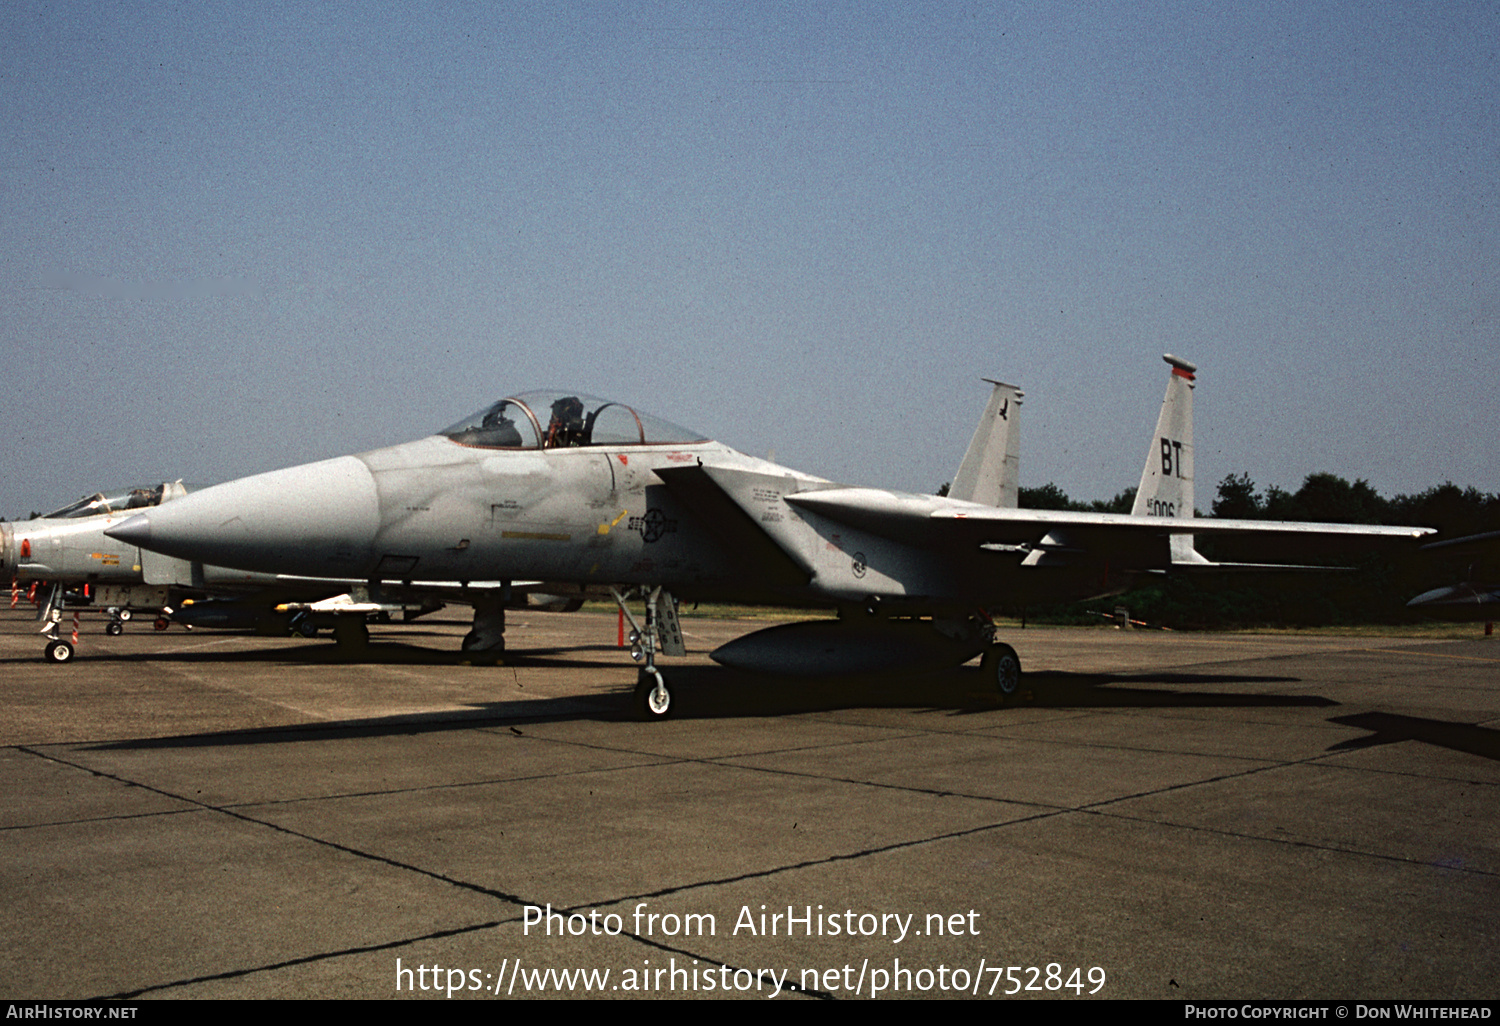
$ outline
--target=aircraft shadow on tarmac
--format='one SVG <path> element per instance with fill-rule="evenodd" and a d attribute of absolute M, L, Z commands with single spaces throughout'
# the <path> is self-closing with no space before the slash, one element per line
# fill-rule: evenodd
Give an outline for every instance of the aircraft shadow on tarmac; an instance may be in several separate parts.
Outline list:
<path fill-rule="evenodd" d="M 986 685 L 986 675 L 977 667 L 963 667 L 942 673 L 854 679 L 771 677 L 714 666 L 682 666 L 669 669 L 674 683 L 674 718 L 687 720 L 771 717 L 854 709 L 907 709 L 924 713 L 961 716 L 1014 708 L 1084 708 L 1325 707 L 1339 704 L 1320 696 L 1175 690 L 1182 685 L 1234 686 L 1299 682 L 1298 677 L 1233 674 L 1081 674 L 1052 671 L 1030 674 L 1020 695 L 1005 702 Z M 623 678 L 619 692 L 483 703 L 456 710 L 250 730 L 120 741 L 91 746 L 100 750 L 225 746 L 406 735 L 504 725 L 519 734 L 526 724 L 576 720 L 619 721 L 632 719 L 629 665 L 619 665 L 610 646 L 609 662 L 506 657 L 509 665 L 598 666 Z M 451 654 L 423 650 L 424 662 L 454 664 Z M 405 661 L 385 658 L 387 646 L 372 646 L 372 662 Z M 266 653 L 240 653 L 239 657 L 265 657 Z"/>
<path fill-rule="evenodd" d="M 1330 747 L 1329 751 L 1348 751 L 1412 740 L 1500 762 L 1500 731 L 1474 724 L 1437 720 L 1380 712 L 1370 712 L 1333 718 L 1329 722 L 1373 732 L 1369 736 L 1345 741 Z"/>
<path fill-rule="evenodd" d="M 189 664 L 229 664 L 292 663 L 304 665 L 414 665 L 439 666 L 493 665 L 494 659 L 486 660 L 455 649 L 438 649 L 391 640 L 391 634 L 387 633 L 358 652 L 350 652 L 326 641 L 310 640 L 290 640 L 284 645 L 237 651 L 221 649 L 197 649 L 179 652 L 129 653 L 104 653 L 93 651 L 79 657 L 80 661 L 92 664 L 155 662 Z M 501 662 L 511 666 L 542 665 L 557 667 L 629 667 L 622 652 L 613 644 L 580 645 L 570 644 L 563 647 L 537 647 L 506 654 Z M 216 631 L 213 637 L 256 636 L 247 632 Z M 32 662 L 34 657 L 26 656 L 0 662 Z M 592 652 L 600 653 L 599 658 L 568 658 Z"/>
<path fill-rule="evenodd" d="M 686 685 L 688 706 L 674 711 L 676 717 L 762 715 L 867 706 L 921 707 L 956 704 L 956 711 L 978 711 L 1004 704 L 974 664 L 937 672 L 892 674 L 875 677 L 812 677 L 763 675 L 716 666 L 674 666 L 669 659 L 660 664 L 675 688 Z M 1331 700 L 1302 696 L 1198 692 L 1122 688 L 1118 685 L 1170 686 L 1301 683 L 1293 676 L 1166 672 L 1136 672 L 1109 674 L 1044 671 L 1024 675 L 1022 703 L 1064 707 L 1244 706 L 1335 705 Z M 96 651 L 83 658 L 92 664 L 156 662 L 190 664 L 291 663 L 305 665 L 493 666 L 495 660 L 449 648 L 436 648 L 402 641 L 389 630 L 355 653 L 325 641 L 289 639 L 285 644 L 248 650 L 200 649 L 178 652 L 104 654 Z M 634 669 L 625 652 L 614 644 L 569 645 L 508 650 L 500 665 L 626 671 Z M 432 637 L 421 631 L 411 631 L 411 638 Z M 214 632 L 227 638 L 241 632 Z M 948 697 L 934 702 L 935 692 Z"/>

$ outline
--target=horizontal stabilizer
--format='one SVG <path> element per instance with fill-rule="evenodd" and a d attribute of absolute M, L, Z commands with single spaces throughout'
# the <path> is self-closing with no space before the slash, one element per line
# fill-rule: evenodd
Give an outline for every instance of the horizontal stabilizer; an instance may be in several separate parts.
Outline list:
<path fill-rule="evenodd" d="M 1494 531 L 1448 539 L 1422 545 L 1422 551 L 1445 550 L 1453 550 L 1463 553 L 1472 552 L 1500 552 L 1500 531 Z"/>
<path fill-rule="evenodd" d="M 1429 590 L 1411 599 L 1406 606 L 1428 613 L 1447 613 L 1457 610 L 1467 610 L 1476 614 L 1476 618 L 1487 619 L 1500 618 L 1500 587 L 1492 585 L 1479 585 L 1466 583 Z"/>
<path fill-rule="evenodd" d="M 1171 566 L 1171 572 L 1198 572 L 1231 573 L 1244 572 L 1248 573 L 1261 572 L 1348 572 L 1355 568 L 1344 566 L 1329 566 L 1301 564 L 1228 562 L 1213 562 L 1205 559 L 1201 562 L 1174 562 Z"/>

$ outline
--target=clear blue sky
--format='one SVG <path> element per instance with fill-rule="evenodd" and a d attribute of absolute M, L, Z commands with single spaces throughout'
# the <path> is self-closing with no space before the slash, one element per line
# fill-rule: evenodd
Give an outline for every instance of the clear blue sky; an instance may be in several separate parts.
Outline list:
<path fill-rule="evenodd" d="M 1166 350 L 1196 361 L 1199 506 L 1231 471 L 1291 489 L 1313 470 L 1366 479 L 1387 495 L 1451 481 L 1500 492 L 1496 358 L 1500 353 L 1500 5 L 1493 3 L 685 3 L 265 4 L 13 3 L 0 4 L 0 325 L 6 438 L 0 459 L 0 515 L 52 507 L 94 488 L 179 478 L 209 482 L 427 435 L 508 392 L 566 386 L 627 401 L 752 453 L 843 481 L 929 492 L 953 476 L 993 375 L 1026 389 L 1021 477 L 1089 500 L 1135 484 L 1164 386 Z"/>

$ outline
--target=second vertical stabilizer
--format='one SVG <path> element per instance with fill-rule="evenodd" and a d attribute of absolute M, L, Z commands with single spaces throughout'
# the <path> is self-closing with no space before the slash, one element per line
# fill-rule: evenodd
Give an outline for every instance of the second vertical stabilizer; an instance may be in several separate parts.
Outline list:
<path fill-rule="evenodd" d="M 1192 401 L 1196 367 L 1192 363 L 1168 354 L 1163 358 L 1172 368 L 1162 408 L 1151 443 L 1132 512 L 1135 516 L 1190 517 L 1194 515 L 1193 466 L 1193 422 Z"/>
<path fill-rule="evenodd" d="M 1167 353 L 1163 358 L 1172 367 L 1161 411 L 1148 453 L 1132 511 L 1133 515 L 1191 519 L 1194 515 L 1193 460 L 1193 395 L 1196 365 Z M 1195 550 L 1190 534 L 1172 534 L 1170 538 L 1170 551 L 1173 564 L 1207 564 L 1207 560 Z"/>

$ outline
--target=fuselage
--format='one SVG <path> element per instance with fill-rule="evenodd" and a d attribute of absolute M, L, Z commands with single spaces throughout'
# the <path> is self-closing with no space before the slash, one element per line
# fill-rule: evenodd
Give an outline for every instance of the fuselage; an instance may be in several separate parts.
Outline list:
<path fill-rule="evenodd" d="M 343 579 L 423 583 L 481 582 L 523 579 L 607 584 L 662 583 L 713 590 L 744 582 L 740 565 L 665 487 L 655 470 L 709 463 L 793 479 L 800 488 L 821 481 L 747 456 L 714 442 L 668 445 L 608 445 L 540 450 L 489 450 L 467 446 L 440 435 L 400 445 L 262 474 L 203 490 L 151 513 L 148 546 L 187 560 L 211 559 L 247 571 Z"/>
<path fill-rule="evenodd" d="M 139 582 L 141 575 L 141 556 L 139 547 L 105 536 L 104 530 L 122 523 L 134 513 L 106 514 L 75 520 L 55 520 L 43 518 L 0 524 L 0 573 L 21 583 L 48 581 L 119 583 Z"/>
<path fill-rule="evenodd" d="M 851 489 L 750 456 L 619 404 L 563 393 L 530 393 L 505 399 L 437 435 L 386 448 L 266 473 L 195 492 L 116 529 L 114 536 L 174 557 L 264 573 L 431 588 L 493 589 L 514 581 L 665 586 L 680 597 L 875 608 L 903 615 L 971 615 L 979 608 L 1003 604 L 1021 583 L 1027 600 L 1109 590 L 1088 558 L 1023 559 L 1022 548 L 993 552 L 962 532 L 932 530 L 928 518 L 994 509 L 959 500 L 870 489 Z M 900 531 L 889 529 L 886 513 L 903 517 Z M 839 496 L 855 500 L 852 518 Z M 812 503 L 822 493 L 833 505 Z"/>

